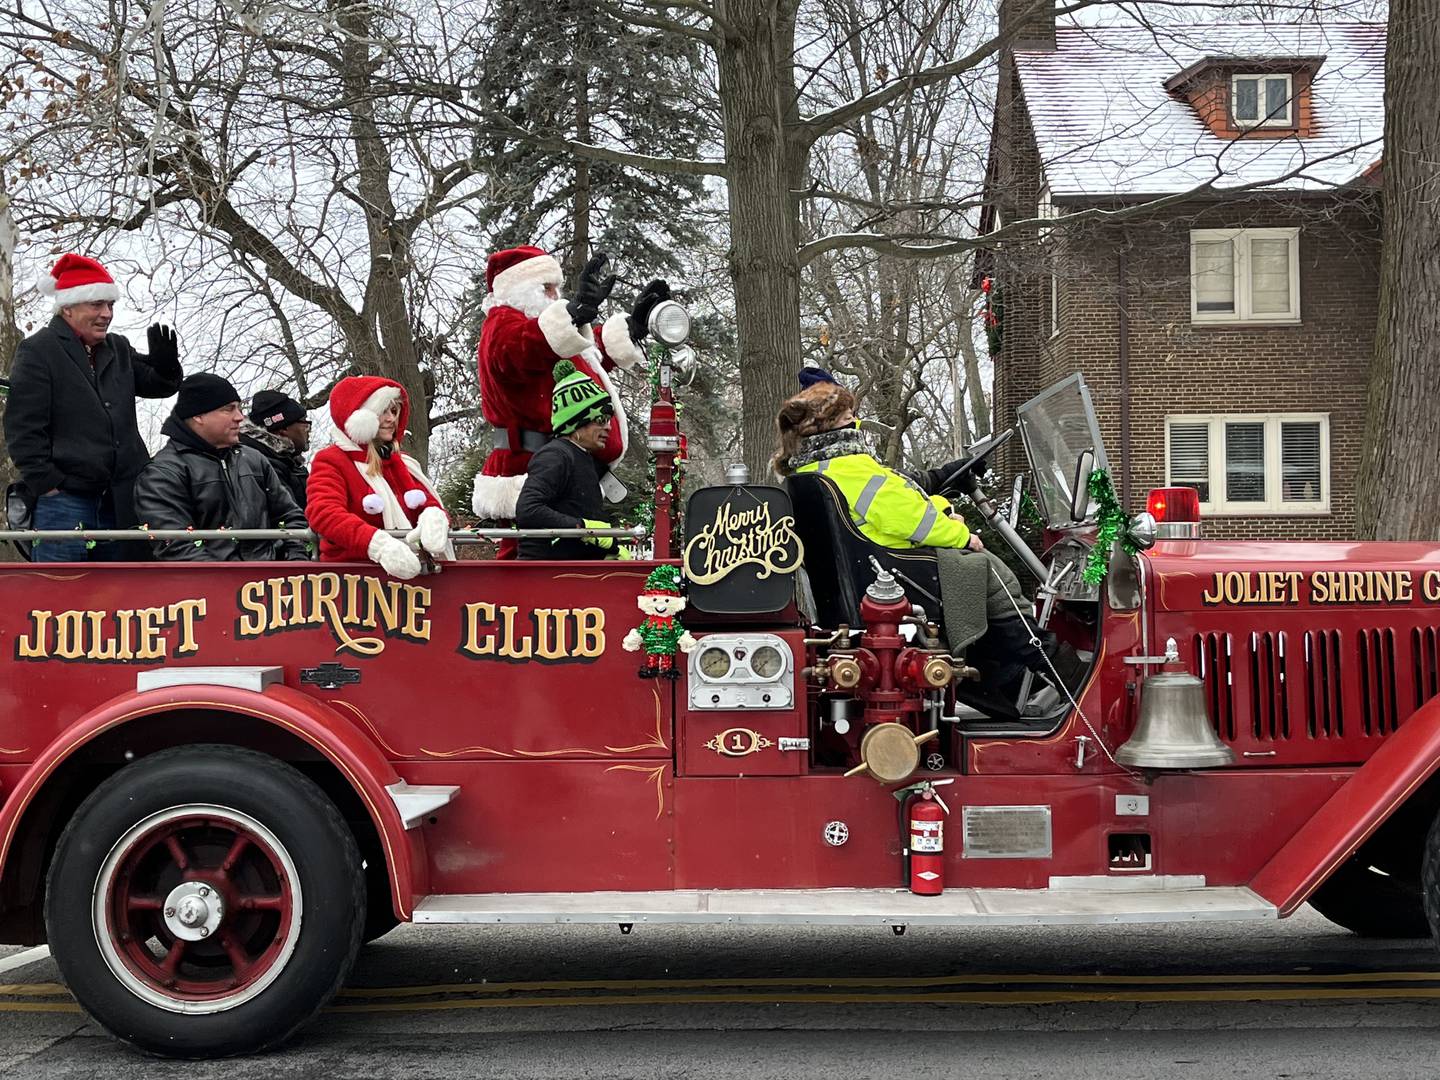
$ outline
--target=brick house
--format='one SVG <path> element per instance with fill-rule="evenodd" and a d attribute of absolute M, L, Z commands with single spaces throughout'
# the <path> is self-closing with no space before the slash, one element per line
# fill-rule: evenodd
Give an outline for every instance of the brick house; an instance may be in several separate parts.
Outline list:
<path fill-rule="evenodd" d="M 1378 176 L 1383 115 L 1384 24 L 1228 24 L 1180 27 L 1162 34 L 1144 28 L 1056 28 L 1052 17 L 1002 54 L 981 232 L 997 236 L 976 265 L 993 280 L 999 344 L 994 357 L 996 426 L 1013 424 L 1015 406 L 1076 370 L 1092 388 L 1115 484 L 1125 505 L 1137 509 L 1148 489 L 1170 483 L 1199 487 L 1208 537 L 1347 537 L 1354 533 L 1353 477 L 1359 456 L 1376 322 L 1379 257 Z"/>

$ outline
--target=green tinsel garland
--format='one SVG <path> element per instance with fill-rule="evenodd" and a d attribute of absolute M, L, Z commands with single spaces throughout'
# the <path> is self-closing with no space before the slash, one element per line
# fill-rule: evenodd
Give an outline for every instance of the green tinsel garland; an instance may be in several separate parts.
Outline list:
<path fill-rule="evenodd" d="M 1082 578 L 1086 584 L 1096 585 L 1104 580 L 1113 548 L 1117 541 L 1127 554 L 1134 555 L 1140 550 L 1129 534 L 1127 514 L 1119 504 L 1107 470 L 1097 469 L 1090 474 L 1088 485 L 1089 496 L 1098 506 L 1098 521 L 1095 542 L 1087 558 Z"/>

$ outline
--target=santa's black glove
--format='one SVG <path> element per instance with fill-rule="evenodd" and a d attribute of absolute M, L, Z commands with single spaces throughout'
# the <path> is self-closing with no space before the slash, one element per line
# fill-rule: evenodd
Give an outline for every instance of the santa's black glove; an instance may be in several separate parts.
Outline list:
<path fill-rule="evenodd" d="M 152 367 L 160 374 L 170 376 L 179 376 L 181 372 L 178 355 L 178 342 L 176 334 L 172 327 L 157 323 L 150 326 L 147 331 L 148 357 Z"/>
<path fill-rule="evenodd" d="M 616 280 L 616 275 L 603 276 L 609 258 L 602 252 L 596 254 L 587 264 L 579 276 L 573 299 L 568 302 L 567 310 L 574 324 L 578 327 L 592 326 L 598 319 L 600 306 L 610 295 Z"/>
<path fill-rule="evenodd" d="M 671 298 L 671 293 L 667 282 L 660 279 L 654 279 L 638 295 L 627 320 L 627 328 L 632 342 L 638 345 L 648 336 L 648 321 L 651 313 L 658 304 Z"/>

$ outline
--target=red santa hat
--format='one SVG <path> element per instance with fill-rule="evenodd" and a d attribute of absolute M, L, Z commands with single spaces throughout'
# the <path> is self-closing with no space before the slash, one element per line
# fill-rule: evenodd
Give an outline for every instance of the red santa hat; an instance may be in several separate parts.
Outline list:
<path fill-rule="evenodd" d="M 363 447 L 373 441 L 378 433 L 380 417 L 391 404 L 398 400 L 400 409 L 396 430 L 396 442 L 404 436 L 410 410 L 408 397 L 397 381 L 375 376 L 352 376 L 341 380 L 331 392 L 329 399 L 330 414 L 335 425 L 357 447 Z"/>
<path fill-rule="evenodd" d="M 490 254 L 486 266 L 487 291 L 498 298 L 508 297 L 536 286 L 552 285 L 559 287 L 563 282 L 563 271 L 557 259 L 536 247 L 522 246 Z"/>
<path fill-rule="evenodd" d="M 68 253 L 61 256 L 48 275 L 39 280 L 39 292 L 51 298 L 54 311 L 58 313 L 63 307 L 98 301 L 118 301 L 119 289 L 111 276 L 97 260 L 74 253 Z"/>

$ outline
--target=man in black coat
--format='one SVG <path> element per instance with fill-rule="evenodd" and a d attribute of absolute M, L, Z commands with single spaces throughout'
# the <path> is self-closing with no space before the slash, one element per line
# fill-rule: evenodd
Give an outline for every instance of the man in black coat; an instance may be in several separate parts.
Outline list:
<path fill-rule="evenodd" d="M 263 454 L 290 491 L 301 511 L 306 508 L 308 472 L 303 455 L 309 447 L 311 426 L 305 408 L 298 402 L 277 390 L 262 390 L 253 397 L 249 414 L 241 428 L 241 443 Z"/>
<path fill-rule="evenodd" d="M 566 359 L 554 365 L 555 386 L 552 395 L 552 431 L 556 437 L 536 451 L 528 464 L 526 480 L 518 497 L 515 522 L 519 528 L 608 529 L 612 526 L 599 518 L 604 506 L 600 480 L 602 466 L 596 456 L 607 444 L 614 404 L 601 386 Z M 517 551 L 521 559 L 601 559 L 617 553 L 614 537 L 521 539 Z"/>
<path fill-rule="evenodd" d="M 203 372 L 182 381 L 176 406 L 161 430 L 170 440 L 148 465 L 135 483 L 136 510 L 151 529 L 306 529 L 305 518 L 268 460 L 257 451 L 239 444 L 244 415 L 237 392 L 226 379 Z M 158 541 L 157 556 L 168 561 L 215 561 L 309 559 L 310 551 L 304 540 L 205 540 Z"/>
<path fill-rule="evenodd" d="M 149 355 L 138 354 L 124 336 L 108 332 L 119 288 L 98 261 L 66 253 L 41 283 L 41 292 L 51 297 L 55 315 L 47 326 L 19 343 L 13 363 L 4 425 L 7 448 L 34 502 L 33 526 L 38 529 L 123 528 L 136 524 L 131 493 L 133 482 L 150 457 L 137 428 L 135 397 L 164 398 L 176 393 L 182 375 L 174 331 L 156 323 L 147 332 Z M 35 561 L 77 561 L 145 558 L 144 544 L 100 544 L 88 549 L 83 540 L 41 543 L 34 550 Z"/>

